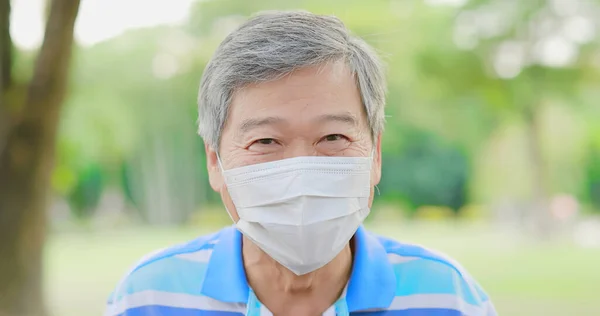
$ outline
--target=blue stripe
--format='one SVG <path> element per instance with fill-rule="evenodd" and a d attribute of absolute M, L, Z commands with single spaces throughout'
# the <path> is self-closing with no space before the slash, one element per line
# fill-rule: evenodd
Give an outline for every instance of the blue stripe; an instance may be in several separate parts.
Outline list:
<path fill-rule="evenodd" d="M 174 256 L 180 254 L 191 253 L 207 249 L 213 249 L 215 244 L 210 241 L 215 241 L 220 235 L 221 231 L 205 236 L 203 236 L 189 242 L 174 246 L 164 250 L 142 262 L 136 266 L 132 273 L 143 267 L 160 260 L 166 258 Z"/>
<path fill-rule="evenodd" d="M 201 295 L 201 288 L 205 275 L 207 263 L 203 263 L 191 261 L 174 257 L 168 257 L 145 266 L 132 273 L 127 279 L 120 291 L 117 301 L 125 295 L 130 295 L 139 292 L 149 290 L 174 293 L 181 293 L 193 295 Z"/>
<path fill-rule="evenodd" d="M 349 315 L 349 312 L 347 302 L 345 297 L 342 297 L 334 304 L 336 315 Z"/>
<path fill-rule="evenodd" d="M 477 293 L 472 293 L 468 284 L 452 267 L 441 262 L 424 259 L 420 259 L 393 265 L 397 278 L 396 296 L 405 296 L 419 294 L 448 294 L 457 296 L 461 298 L 466 302 L 473 305 L 479 306 L 482 302 L 476 297 Z"/>
<path fill-rule="evenodd" d="M 451 266 L 459 272 L 457 267 L 454 266 L 447 258 L 443 256 L 433 252 L 426 248 L 418 245 L 402 243 L 389 238 L 373 234 L 378 240 L 388 253 L 392 253 L 396 254 L 400 256 L 409 257 L 416 257 L 438 261 L 446 264 Z"/>
<path fill-rule="evenodd" d="M 135 308 L 130 309 L 119 315 L 120 316 L 242 316 L 245 314 L 233 312 L 201 310 L 185 308 L 180 308 L 161 306 L 154 305 L 152 306 L 146 306 Z"/>
<path fill-rule="evenodd" d="M 174 246 L 164 250 L 138 264 L 129 274 L 124 281 L 124 284 L 120 284 L 120 289 L 119 293 L 111 293 L 108 299 L 108 305 L 116 302 L 123 298 L 126 294 L 130 294 L 138 291 L 130 290 L 132 282 L 132 275 L 135 275 L 139 270 L 147 267 L 152 264 L 154 270 L 155 263 L 164 261 L 170 259 L 179 254 L 185 254 L 214 248 L 215 244 L 211 242 L 216 240 L 220 235 L 221 231 L 220 231 L 207 236 L 203 236 L 189 242 Z M 202 268 L 202 280 L 204 278 L 206 267 Z M 167 269 L 162 271 L 166 274 L 172 273 Z"/>
<path fill-rule="evenodd" d="M 246 316 L 260 316 L 260 312 L 261 304 L 257 297 L 252 289 L 250 289 L 249 292 L 249 296 L 247 304 L 247 311 Z"/>
<path fill-rule="evenodd" d="M 360 227 L 355 235 L 357 243 L 353 272 L 349 282 L 347 296 L 336 302 L 335 307 L 338 314 L 352 315 L 411 316 L 460 316 L 461 312 L 453 309 L 431 308 L 419 308 L 400 310 L 384 310 L 394 297 L 415 295 L 446 294 L 458 297 L 471 305 L 480 306 L 488 297 L 480 286 L 467 275 L 462 275 L 462 268 L 450 262 L 444 257 L 418 246 L 403 244 L 381 237 L 375 238 Z M 168 249 L 139 264 L 121 285 L 117 300 L 123 296 L 149 290 L 170 293 L 177 293 L 208 296 L 225 302 L 254 303 L 248 300 L 248 286 L 241 256 L 241 234 L 233 226 L 216 234 L 199 238 L 191 242 Z M 119 316 L 201 316 L 205 315 L 224 316 L 244 316 L 244 313 L 205 310 L 152 305 L 129 309 Z M 208 263 L 197 262 L 176 257 L 178 254 L 191 253 L 206 249 L 214 249 Z M 418 259 L 392 265 L 386 258 L 390 252 L 401 256 L 418 257 Z M 248 309 L 259 313 L 260 304 L 257 298 L 253 308 Z M 357 312 L 371 308 L 380 310 L 372 312 Z M 219 243 L 207 243 L 219 238 Z"/>
<path fill-rule="evenodd" d="M 364 229 L 362 224 L 357 230 L 354 236 L 355 249 L 353 266 L 346 295 L 347 306 L 349 311 L 354 311 L 372 309 L 382 309 L 391 305 L 394 298 L 394 293 L 397 286 L 396 277 L 393 265 L 389 262 L 387 253 L 385 249 L 377 239 Z"/>
<path fill-rule="evenodd" d="M 213 298 L 220 301 L 231 303 L 247 303 L 249 294 L 249 286 L 246 277 L 242 255 L 242 235 L 233 225 L 222 230 L 219 236 L 219 242 L 213 249 L 207 269 L 206 276 L 202 285 L 202 294 Z"/>
<path fill-rule="evenodd" d="M 366 312 L 353 312 L 349 314 L 352 316 L 414 316 L 462 316 L 463 314 L 459 311 L 451 309 L 409 309 L 405 310 L 392 310 L 388 311 Z"/>
<path fill-rule="evenodd" d="M 377 236 L 379 241 L 388 253 L 392 253 L 404 257 L 417 257 L 426 260 L 438 262 L 456 271 L 457 274 L 462 278 L 466 278 L 466 275 L 462 275 L 464 271 L 461 266 L 457 266 L 446 257 L 421 246 L 410 244 L 401 243 L 385 237 L 374 234 L 372 235 Z"/>

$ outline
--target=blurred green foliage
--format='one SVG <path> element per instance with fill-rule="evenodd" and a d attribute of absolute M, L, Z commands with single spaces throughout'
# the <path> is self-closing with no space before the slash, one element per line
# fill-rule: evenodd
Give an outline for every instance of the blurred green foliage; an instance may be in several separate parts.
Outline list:
<path fill-rule="evenodd" d="M 600 209 L 600 149 L 595 148 L 594 150 L 590 152 L 587 163 L 587 182 L 585 186 L 587 187 L 587 197 L 596 209 Z"/>
<path fill-rule="evenodd" d="M 69 193 L 68 198 L 69 203 L 75 217 L 80 219 L 92 216 L 100 200 L 103 189 L 105 184 L 104 173 L 101 166 L 92 164 L 90 164 L 83 170 L 77 174 L 77 179 L 75 185 Z"/>
<path fill-rule="evenodd" d="M 419 131 L 405 131 L 402 136 L 408 139 L 398 152 L 387 152 L 383 159 L 383 164 L 385 171 L 379 186 L 384 199 L 397 200 L 410 204 L 409 211 L 414 211 L 423 206 L 447 206 L 456 212 L 467 202 L 467 186 L 469 167 L 467 159 L 457 148 L 447 144 L 436 135 Z"/>
<path fill-rule="evenodd" d="M 531 197 L 536 165 L 545 173 L 549 194 L 567 193 L 579 197 L 581 201 L 600 209 L 600 138 L 598 100 L 600 96 L 600 43 L 597 37 L 566 39 L 567 48 L 575 50 L 574 58 L 563 65 L 555 65 L 539 56 L 545 39 L 562 26 L 598 13 L 598 1 L 572 1 L 583 4 L 575 11 L 557 11 L 555 1 L 518 1 L 484 0 L 470 1 L 463 6 L 429 5 L 433 1 L 395 0 L 357 1 L 205 0 L 194 5 L 185 27 L 165 26 L 133 30 L 91 47 L 79 48 L 75 55 L 70 94 L 63 114 L 54 184 L 56 194 L 67 197 L 77 217 L 91 215 L 106 188 L 119 188 L 130 205 L 141 211 L 147 221 L 155 223 L 176 223 L 185 221 L 196 211 L 218 202 L 219 198 L 208 185 L 203 143 L 196 133 L 196 94 L 203 68 L 220 40 L 253 12 L 268 9 L 306 9 L 317 13 L 334 14 L 379 51 L 388 66 L 389 88 L 386 132 L 383 139 L 383 178 L 380 186 L 381 200 L 401 204 L 409 214 L 423 206 L 445 206 L 457 212 L 465 205 Z M 533 132 L 541 159 L 532 158 L 529 138 Z M 26 77 L 27 67 L 21 65 L 18 69 Z"/>

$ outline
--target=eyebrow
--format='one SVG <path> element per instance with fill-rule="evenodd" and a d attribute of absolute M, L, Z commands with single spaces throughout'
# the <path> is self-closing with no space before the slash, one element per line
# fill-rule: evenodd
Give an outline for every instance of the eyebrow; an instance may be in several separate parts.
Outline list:
<path fill-rule="evenodd" d="M 272 125 L 278 123 L 280 123 L 284 121 L 284 119 L 280 117 L 266 117 L 262 118 L 253 118 L 247 119 L 243 121 L 239 128 L 239 132 L 242 133 L 246 133 L 256 128 L 267 125 Z"/>
<path fill-rule="evenodd" d="M 250 118 L 243 121 L 238 130 L 239 134 L 243 134 L 248 132 L 254 129 L 267 125 L 271 125 L 279 123 L 285 122 L 286 120 L 280 117 L 276 117 L 272 117 L 254 118 Z M 341 113 L 339 114 L 326 114 L 319 116 L 317 120 L 321 123 L 330 122 L 332 121 L 346 123 L 354 126 L 358 126 L 358 121 L 355 116 L 349 113 Z"/>
<path fill-rule="evenodd" d="M 358 121 L 355 116 L 349 113 L 342 113 L 340 114 L 329 114 L 321 115 L 318 120 L 323 123 L 323 122 L 327 122 L 332 121 L 351 124 L 351 125 L 356 126 L 358 125 Z"/>

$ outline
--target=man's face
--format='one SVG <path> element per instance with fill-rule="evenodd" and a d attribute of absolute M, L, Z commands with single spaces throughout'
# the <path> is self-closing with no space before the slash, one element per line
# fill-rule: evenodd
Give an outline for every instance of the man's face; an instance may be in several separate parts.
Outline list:
<path fill-rule="evenodd" d="M 300 69 L 283 78 L 273 81 L 251 85 L 237 91 L 233 98 L 221 139 L 220 157 L 225 170 L 260 163 L 301 156 L 331 156 L 360 157 L 369 156 L 374 148 L 373 166 L 371 173 L 371 194 L 369 206 L 373 198 L 373 187 L 379 183 L 381 175 L 381 139 L 379 134 L 374 145 L 367 121 L 366 115 L 354 77 L 344 63 L 339 62 L 317 67 Z M 207 160 L 210 182 L 213 189 L 221 194 L 222 200 L 236 222 L 239 218 L 236 210 L 227 190 L 218 162 L 216 152 L 207 146 Z"/>

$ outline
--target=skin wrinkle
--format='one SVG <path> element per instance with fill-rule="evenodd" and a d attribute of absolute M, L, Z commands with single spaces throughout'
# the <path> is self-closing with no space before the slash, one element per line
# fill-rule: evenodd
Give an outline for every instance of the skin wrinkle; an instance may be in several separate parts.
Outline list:
<path fill-rule="evenodd" d="M 307 12 L 299 12 L 295 11 L 264 14 L 254 17 L 228 36 L 219 47 L 203 73 L 198 102 L 199 106 L 199 133 L 210 146 L 218 150 L 232 97 L 238 87 L 251 82 L 261 82 L 278 79 L 297 69 L 312 66 L 322 66 L 333 61 L 343 60 L 349 66 L 356 78 L 367 115 L 372 136 L 381 134 L 385 118 L 382 110 L 385 102 L 385 80 L 381 63 L 373 50 L 361 40 L 350 35 L 344 24 L 335 17 L 314 15 Z"/>
<path fill-rule="evenodd" d="M 362 40 L 352 36 L 341 21 L 335 17 L 316 15 L 301 11 L 263 13 L 248 20 L 223 40 L 203 72 L 198 99 L 198 131 L 205 143 L 210 184 L 219 193 L 233 220 L 237 222 L 239 217 L 225 185 L 217 159 L 218 151 L 225 169 L 298 156 L 326 155 L 331 156 L 369 156 L 374 148 L 373 166 L 371 172 L 371 205 L 375 186 L 381 178 L 381 136 L 385 119 L 383 111 L 386 83 L 382 64 L 373 50 Z M 351 270 L 352 252 L 348 246 L 334 260 L 320 270 L 299 277 L 274 261 L 251 242 L 243 238 L 243 258 L 248 281 L 263 304 L 276 315 L 319 315 L 336 300 L 347 281 Z M 258 119 L 266 117 L 281 117 L 282 121 L 266 124 L 244 131 L 239 131 L 244 119 Z M 325 115 L 341 115 L 345 113 L 352 115 L 357 123 L 353 127 L 342 119 L 320 121 L 319 117 Z M 268 140 L 251 143 L 260 138 L 273 138 L 274 143 Z M 335 136 L 325 137 L 332 134 L 341 134 L 349 138 Z"/>
<path fill-rule="evenodd" d="M 374 144 L 376 149 L 371 175 L 371 204 L 375 186 L 381 178 L 380 137 L 373 144 L 372 137 L 364 137 L 371 132 L 354 78 L 347 67 L 340 67 L 333 63 L 324 67 L 311 67 L 298 70 L 293 74 L 279 80 L 250 85 L 236 93 L 226 127 L 223 132 L 221 151 L 221 157 L 224 169 L 299 156 L 321 155 L 365 157 L 370 155 Z M 262 303 L 276 315 L 294 310 L 297 315 L 318 314 L 326 310 L 340 295 L 349 278 L 352 262 L 352 252 L 349 244 L 329 263 L 322 268 L 301 276 L 296 275 L 275 261 L 244 236 L 242 249 L 245 269 L 249 283 Z M 211 186 L 221 194 L 222 199 L 234 221 L 238 221 L 239 217 L 229 194 L 216 159 L 216 152 L 207 146 L 207 161 Z M 279 142 L 266 145 L 253 143 L 249 148 L 247 142 L 255 138 L 272 138 Z M 266 117 L 274 118 L 244 131 L 242 127 L 250 120 L 257 122 Z M 348 140 L 336 137 L 330 142 L 324 137 L 333 134 L 347 135 Z"/>

